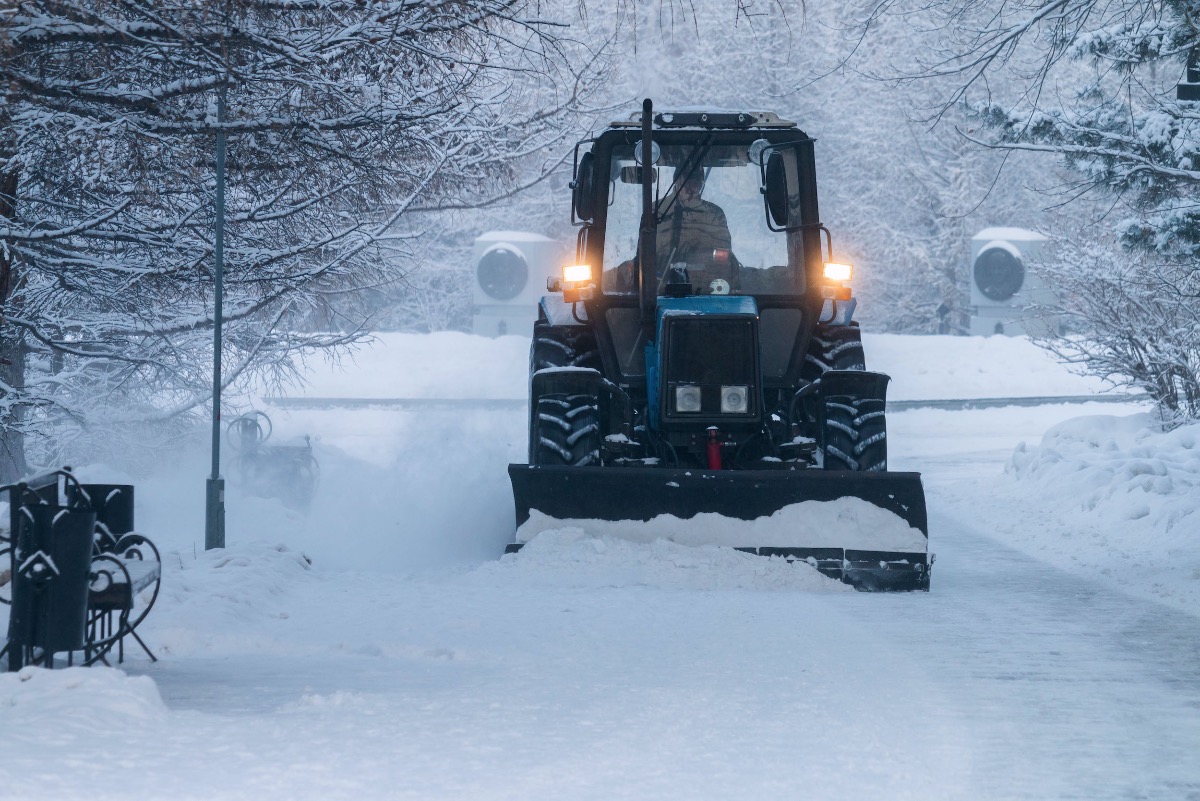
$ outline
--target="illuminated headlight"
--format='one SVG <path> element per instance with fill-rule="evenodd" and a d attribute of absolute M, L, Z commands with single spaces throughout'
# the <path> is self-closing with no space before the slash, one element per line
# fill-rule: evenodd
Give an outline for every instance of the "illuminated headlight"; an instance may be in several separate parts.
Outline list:
<path fill-rule="evenodd" d="M 723 386 L 721 389 L 721 413 L 746 413 L 748 409 L 748 386 Z"/>
<path fill-rule="evenodd" d="M 592 271 L 590 265 L 583 264 L 564 266 L 562 270 L 563 280 L 566 282 L 580 283 L 592 281 Z"/>
<path fill-rule="evenodd" d="M 826 280 L 843 282 L 851 280 L 853 269 L 852 265 L 844 263 L 826 262 L 824 265 L 824 277 Z"/>
<path fill-rule="evenodd" d="M 699 386 L 685 385 L 676 387 L 675 407 L 677 412 L 699 412 L 701 409 L 701 392 Z"/>

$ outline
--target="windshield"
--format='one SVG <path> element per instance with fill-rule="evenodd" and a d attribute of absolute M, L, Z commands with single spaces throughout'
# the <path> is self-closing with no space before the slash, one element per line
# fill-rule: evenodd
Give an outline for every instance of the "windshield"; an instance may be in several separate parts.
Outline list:
<path fill-rule="evenodd" d="M 787 235 L 768 229 L 764 208 L 759 164 L 750 158 L 747 145 L 692 145 L 662 147 L 654 182 L 657 234 L 658 295 L 663 293 L 669 283 L 690 283 L 693 294 L 789 293 L 802 291 L 803 271 L 789 264 Z M 641 214 L 642 185 L 631 145 L 614 148 L 610 171 L 602 288 L 608 293 L 636 293 L 636 262 Z"/>

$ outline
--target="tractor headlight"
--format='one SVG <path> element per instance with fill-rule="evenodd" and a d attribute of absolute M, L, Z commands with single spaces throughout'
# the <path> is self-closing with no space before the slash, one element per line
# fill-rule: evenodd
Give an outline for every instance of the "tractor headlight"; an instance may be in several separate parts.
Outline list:
<path fill-rule="evenodd" d="M 697 412 L 701 411 L 701 392 L 699 386 L 691 385 L 681 385 L 676 387 L 675 394 L 675 407 L 677 412 Z"/>
<path fill-rule="evenodd" d="M 585 283 L 592 281 L 592 271 L 590 265 L 585 264 L 566 265 L 562 269 L 563 281 L 571 283 Z"/>
<path fill-rule="evenodd" d="M 843 282 L 851 280 L 853 271 L 853 266 L 847 263 L 826 262 L 824 265 L 824 279 L 831 281 Z"/>
<path fill-rule="evenodd" d="M 595 288 L 591 266 L 586 264 L 573 264 L 562 267 L 562 281 L 548 279 L 547 286 L 550 291 L 562 291 L 564 303 L 574 303 L 591 300 L 594 296 Z"/>
<path fill-rule="evenodd" d="M 743 385 L 737 386 L 722 386 L 721 391 L 721 412 L 737 414 L 742 413 L 746 413 L 748 409 L 748 387 Z"/>

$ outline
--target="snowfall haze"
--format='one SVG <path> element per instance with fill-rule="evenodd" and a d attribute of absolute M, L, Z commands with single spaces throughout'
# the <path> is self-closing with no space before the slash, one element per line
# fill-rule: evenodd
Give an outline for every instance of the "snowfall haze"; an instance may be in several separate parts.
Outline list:
<path fill-rule="evenodd" d="M 1187 86 L 1200 97 L 1200 35 L 1187 4 L 1113 0 L 901 0 L 837 3 L 468 0 L 464 3 L 16 0 L 0 11 L 0 484 L 69 463 L 84 482 L 135 484 L 137 526 L 163 553 L 161 596 L 138 632 L 159 661 L 127 641 L 123 665 L 0 672 L 0 800 L 422 799 L 651 801 L 658 799 L 948 799 L 1010 801 L 1200 799 L 1200 222 L 1200 122 Z M 774 112 L 813 138 L 826 259 L 849 262 L 867 369 L 888 374 L 887 469 L 922 474 L 929 536 L 859 499 L 797 504 L 755 521 L 661 516 L 646 523 L 533 518 L 518 529 L 507 466 L 529 460 L 530 327 L 491 339 L 472 334 L 473 247 L 500 243 L 574 260 L 579 233 L 570 213 L 574 158 L 613 120 L 630 118 L 649 97 L 656 108 Z M 226 492 L 226 547 L 205 550 L 205 480 L 209 473 L 215 349 L 223 380 L 217 419 L 259 410 L 270 416 L 272 443 L 310 444 L 320 472 L 307 507 L 249 491 L 235 438 L 218 425 Z M 1045 245 L 1022 269 L 1055 292 L 1030 312 L 1056 323 L 1034 336 L 970 336 L 975 240 Z M 929 593 L 860 593 L 804 564 L 738 552 L 735 545 L 795 544 L 798 540 L 935 554 Z M 223 323 L 215 308 L 218 160 L 223 163 Z M 1038 398 L 950 410 L 953 401 Z"/>

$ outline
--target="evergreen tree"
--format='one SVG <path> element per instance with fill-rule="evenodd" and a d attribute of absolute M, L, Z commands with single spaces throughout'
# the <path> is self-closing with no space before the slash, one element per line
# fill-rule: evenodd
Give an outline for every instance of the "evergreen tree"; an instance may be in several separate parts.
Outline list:
<path fill-rule="evenodd" d="M 1067 197 L 1091 196 L 1094 226 L 1065 230 L 1068 241 L 1057 263 L 1047 267 L 1064 288 L 1061 312 L 1073 318 L 1088 340 L 1072 353 L 1096 373 L 1146 389 L 1168 419 L 1200 418 L 1200 331 L 1194 310 L 1200 301 L 1200 156 L 1200 103 L 1177 99 L 1176 86 L 1185 76 L 1185 61 L 1200 49 L 1200 5 L 1179 0 L 1115 0 L 1005 0 L 983 4 L 972 0 L 886 0 L 869 6 L 863 30 L 903 21 L 914 45 L 908 56 L 894 65 L 890 75 L 903 81 L 940 82 L 944 92 L 935 113 L 960 107 L 986 126 L 993 136 L 981 142 L 995 148 L 1053 154 L 1070 170 Z M 1118 242 L 1124 251 L 1097 255 Z"/>

